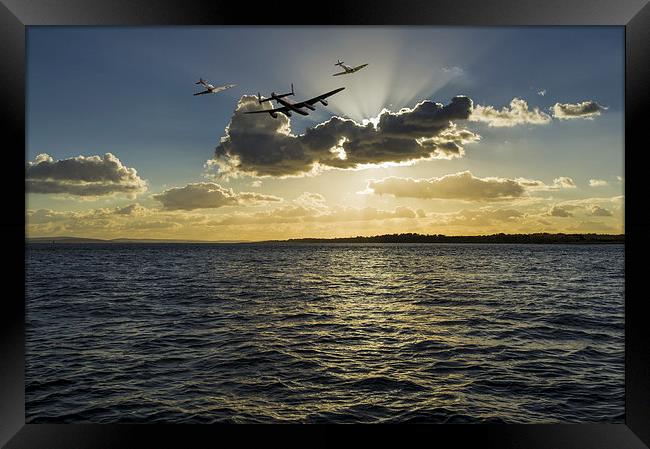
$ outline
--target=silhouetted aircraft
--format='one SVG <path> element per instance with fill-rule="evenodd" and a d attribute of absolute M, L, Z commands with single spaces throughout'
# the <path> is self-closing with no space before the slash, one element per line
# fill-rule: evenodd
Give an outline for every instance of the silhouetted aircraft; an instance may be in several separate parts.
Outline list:
<path fill-rule="evenodd" d="M 208 83 L 207 81 L 201 78 L 195 84 L 203 85 L 207 89 L 204 91 L 193 94 L 195 96 L 205 94 L 215 94 L 227 89 L 231 88 L 236 86 L 236 84 L 230 84 L 222 86 L 218 86 L 216 87 Z"/>
<path fill-rule="evenodd" d="M 283 94 L 277 94 L 272 91 L 270 98 L 261 99 L 261 94 L 258 93 L 258 100 L 259 104 L 273 100 L 282 105 L 282 107 L 271 109 L 267 109 L 256 111 L 248 111 L 247 114 L 262 113 L 268 113 L 274 118 L 276 118 L 278 112 L 282 113 L 291 118 L 291 111 L 305 116 L 310 114 L 304 108 L 312 111 L 316 109 L 313 105 L 319 102 L 327 107 L 328 103 L 325 99 L 345 89 L 345 86 L 326 93 L 305 101 L 294 103 L 286 99 L 287 96 L 295 95 L 293 85 L 291 83 L 291 92 Z"/>
<path fill-rule="evenodd" d="M 351 67 L 347 65 L 342 61 L 337 59 L 337 63 L 333 65 L 341 66 L 344 70 L 344 72 L 341 72 L 333 74 L 333 76 L 337 76 L 342 75 L 354 73 L 358 71 L 367 66 L 369 65 L 367 64 L 363 64 L 355 67 Z"/>

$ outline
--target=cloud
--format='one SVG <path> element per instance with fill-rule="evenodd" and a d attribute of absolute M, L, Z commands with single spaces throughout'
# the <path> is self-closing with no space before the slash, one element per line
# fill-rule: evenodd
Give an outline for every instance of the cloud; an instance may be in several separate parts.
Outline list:
<path fill-rule="evenodd" d="M 320 209 L 327 208 L 325 199 L 322 194 L 309 192 L 304 192 L 298 197 L 293 202 L 302 206 L 311 208 Z"/>
<path fill-rule="evenodd" d="M 532 180 L 524 178 L 516 178 L 515 181 L 530 191 L 546 191 L 564 189 L 571 189 L 576 188 L 576 184 L 572 178 L 564 176 L 562 176 L 554 179 L 552 184 L 547 184 L 542 181 L 536 180 Z"/>
<path fill-rule="evenodd" d="M 566 232 L 573 233 L 610 233 L 608 234 L 617 233 L 624 233 L 624 227 L 622 224 L 618 226 L 611 226 L 602 222 L 595 221 L 582 220 L 566 228 Z"/>
<path fill-rule="evenodd" d="M 118 158 L 111 153 L 107 153 L 103 156 L 79 156 L 55 161 L 49 154 L 38 154 L 34 161 L 28 162 L 26 169 L 26 188 L 29 193 L 50 194 L 66 194 L 80 196 L 101 196 L 121 193 L 133 196 L 146 190 L 146 182 L 139 177 L 135 169 L 124 166 Z"/>
<path fill-rule="evenodd" d="M 300 176 L 328 168 L 353 169 L 385 163 L 403 163 L 424 159 L 461 157 L 464 153 L 463 145 L 481 139 L 478 135 L 464 129 L 460 129 L 451 121 L 467 119 L 472 108 L 472 100 L 463 96 L 456 96 L 446 105 L 425 100 L 412 108 L 404 108 L 397 112 L 383 110 L 377 118 L 361 125 L 353 120 L 335 116 L 300 135 L 291 134 L 290 118 L 280 114 L 275 119 L 265 114 L 244 114 L 244 112 L 261 108 L 255 96 L 246 95 L 241 98 L 220 142 L 216 148 L 214 158 L 206 163 L 207 168 L 216 169 L 219 176 L 225 177 L 243 174 L 254 176 Z"/>
<path fill-rule="evenodd" d="M 445 73 L 451 74 L 456 76 L 460 76 L 464 74 L 464 70 L 460 67 L 456 66 L 446 66 L 441 69 Z"/>
<path fill-rule="evenodd" d="M 115 238 L 119 237 L 224 240 L 242 239 L 253 240 L 313 236 L 344 236 L 407 232 L 459 234 L 467 234 L 534 232 L 577 232 L 577 225 L 580 232 L 624 232 L 623 219 L 624 197 L 584 198 L 559 202 L 541 197 L 528 197 L 502 207 L 503 203 L 476 203 L 459 211 L 438 212 L 399 206 L 392 209 L 379 209 L 371 207 L 328 206 L 322 194 L 305 192 L 289 202 L 263 209 L 203 209 L 195 211 L 173 210 L 146 207 L 136 203 L 120 206 L 77 211 L 58 211 L 43 209 L 26 211 L 28 236 L 70 235 L 86 237 Z"/>
<path fill-rule="evenodd" d="M 539 110 L 539 108 L 529 109 L 528 103 L 524 100 L 519 98 L 514 98 L 510 103 L 509 107 L 504 107 L 499 110 L 491 106 L 486 106 L 478 105 L 474 107 L 469 118 L 470 121 L 484 122 L 493 127 L 511 127 L 523 124 L 531 124 L 540 125 L 550 123 L 551 117 L 547 114 Z"/>
<path fill-rule="evenodd" d="M 151 237 L 151 231 L 175 231 L 181 228 L 184 217 L 167 215 L 156 209 L 148 209 L 136 203 L 122 207 L 93 209 L 81 211 L 56 211 L 47 209 L 27 210 L 27 229 L 29 235 L 58 235 L 95 236 L 100 238 L 123 236 L 132 236 L 139 233 L 146 237 Z"/>
<path fill-rule="evenodd" d="M 555 178 L 553 182 L 553 187 L 558 188 L 576 188 L 576 185 L 572 178 L 568 177 L 562 176 L 561 177 Z"/>
<path fill-rule="evenodd" d="M 235 212 L 223 213 L 219 210 L 191 211 L 170 211 L 163 209 L 149 209 L 141 216 L 133 216 L 116 213 L 117 208 L 59 212 L 50 210 L 27 211 L 27 235 L 31 237 L 64 235 L 86 237 L 111 238 L 161 238 L 215 240 L 254 240 L 308 236 L 357 235 L 366 232 L 377 234 L 390 230 L 399 232 L 417 225 L 419 212 L 407 207 L 400 207 L 390 210 L 371 208 L 335 207 L 320 209 L 307 207 L 291 203 L 265 211 Z"/>
<path fill-rule="evenodd" d="M 474 226 L 488 226 L 496 223 L 511 222 L 517 222 L 524 218 L 525 214 L 518 210 L 514 209 L 504 209 L 480 208 L 479 209 L 467 210 L 462 210 L 451 215 L 447 224 L 451 225 Z"/>
<path fill-rule="evenodd" d="M 114 218 L 118 218 L 141 217 L 151 215 L 155 210 L 149 209 L 137 203 L 134 203 L 126 206 L 110 208 L 100 208 L 78 211 L 56 211 L 48 209 L 27 210 L 27 219 L 30 224 L 39 224 L 71 220 L 89 221 L 90 222 L 97 220 L 108 220 Z"/>
<path fill-rule="evenodd" d="M 548 215 L 550 216 L 566 218 L 571 216 L 572 218 L 573 214 L 567 210 L 570 209 L 566 206 L 561 206 L 555 205 L 548 211 Z"/>
<path fill-rule="evenodd" d="M 34 224 L 39 224 L 52 223 L 66 220 L 68 218 L 68 214 L 47 209 L 39 209 L 34 211 L 29 209 L 27 212 L 27 222 Z"/>
<path fill-rule="evenodd" d="M 147 214 L 147 209 L 139 204 L 135 203 L 123 207 L 119 207 L 115 209 L 114 213 L 120 215 L 137 216 L 141 216 Z"/>
<path fill-rule="evenodd" d="M 421 179 L 390 177 L 379 180 L 370 180 L 367 187 L 375 193 L 380 195 L 387 194 L 399 197 L 423 198 L 430 199 L 456 199 L 474 201 L 485 201 L 522 197 L 526 191 L 520 184 L 513 180 L 501 178 L 476 178 L 469 170 L 436 178 Z"/>
<path fill-rule="evenodd" d="M 596 187 L 607 186 L 608 184 L 609 183 L 605 180 L 597 179 L 590 179 L 589 182 L 589 186 L 592 187 Z"/>
<path fill-rule="evenodd" d="M 592 216 L 596 216 L 605 217 L 613 216 L 613 213 L 609 210 L 604 208 L 597 205 L 594 205 L 590 207 L 590 212 Z"/>
<path fill-rule="evenodd" d="M 231 189 L 222 187 L 221 185 L 211 182 L 203 182 L 201 183 L 192 183 L 180 188 L 177 187 L 166 190 L 162 193 L 153 195 L 154 199 L 162 203 L 164 209 L 171 210 L 190 210 L 216 208 L 227 206 L 264 204 L 270 202 L 278 202 L 283 200 L 275 196 L 262 194 L 254 192 L 246 192 L 236 193 Z"/>
<path fill-rule="evenodd" d="M 257 224 L 264 225 L 282 223 L 323 223 L 367 221 L 390 219 L 413 219 L 421 215 L 409 207 L 399 206 L 392 210 L 383 210 L 372 207 L 357 208 L 351 207 L 336 207 L 324 209 L 316 209 L 294 204 L 290 204 L 285 206 L 266 211 L 251 213 L 239 213 L 227 215 L 219 219 L 212 221 L 209 225 L 213 226 L 236 225 L 246 225 Z"/>
<path fill-rule="evenodd" d="M 323 214 L 305 217 L 304 221 L 332 222 L 353 221 L 361 221 L 386 219 L 405 218 L 412 219 L 417 217 L 417 213 L 411 208 L 404 206 L 399 206 L 392 210 L 385 210 L 377 209 L 372 207 L 356 208 L 344 207 L 346 208 L 336 208 Z"/>
<path fill-rule="evenodd" d="M 615 196 L 606 198 L 588 198 L 569 200 L 557 203 L 553 206 L 557 208 L 553 214 L 552 210 L 543 214 L 547 216 L 556 216 L 560 217 L 578 215 L 586 216 L 609 217 L 614 216 L 615 213 L 622 217 L 624 204 L 624 196 Z M 563 214 L 565 212 L 570 213 L 570 215 Z"/>
<path fill-rule="evenodd" d="M 589 100 L 575 104 L 565 103 L 557 103 L 552 106 L 553 116 L 559 119 L 576 119 L 580 118 L 585 119 L 592 119 L 595 117 L 600 115 L 602 111 L 608 109 L 593 101 Z"/>
<path fill-rule="evenodd" d="M 283 223 L 289 224 L 349 222 L 400 219 L 408 219 L 421 218 L 427 215 L 421 210 L 415 211 L 409 207 L 399 206 L 392 210 L 384 210 L 371 207 L 360 208 L 343 206 L 329 206 L 321 194 L 309 192 L 304 192 L 289 203 L 272 209 L 253 212 L 235 212 L 223 215 L 219 218 L 210 222 L 209 226 L 240 225 L 263 225 Z"/>
<path fill-rule="evenodd" d="M 468 171 L 427 179 L 421 179 L 390 177 L 379 180 L 369 180 L 366 192 L 373 192 L 380 195 L 387 194 L 397 197 L 404 197 L 430 199 L 452 199 L 470 201 L 492 201 L 505 200 L 523 197 L 530 190 L 549 190 L 576 187 L 571 178 L 565 177 L 556 178 L 552 186 L 547 185 L 541 181 L 524 179 L 525 178 L 511 179 L 494 177 L 478 178 Z"/>

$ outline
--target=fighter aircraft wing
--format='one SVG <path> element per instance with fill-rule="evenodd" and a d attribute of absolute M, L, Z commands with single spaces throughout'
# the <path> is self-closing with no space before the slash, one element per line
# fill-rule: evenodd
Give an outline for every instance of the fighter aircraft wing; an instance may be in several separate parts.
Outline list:
<path fill-rule="evenodd" d="M 215 89 L 215 93 L 220 92 L 225 90 L 236 86 L 236 84 L 227 84 L 229 85 L 220 86 Z"/>
<path fill-rule="evenodd" d="M 211 92 L 210 90 L 207 90 L 193 94 L 193 96 L 201 95 L 206 94 L 212 93 Z"/>
<path fill-rule="evenodd" d="M 344 72 L 346 71 L 342 72 L 341 72 L 333 74 L 332 76 L 336 76 L 343 75 L 347 74 L 349 72 Z"/>
<path fill-rule="evenodd" d="M 365 63 L 367 64 L 358 65 L 360 66 L 354 67 L 354 69 L 352 70 L 357 71 L 367 66 L 369 64 Z"/>
<path fill-rule="evenodd" d="M 345 89 L 345 87 L 341 87 L 341 88 L 336 89 L 308 100 L 299 103 L 295 103 L 294 106 L 296 107 L 300 107 L 306 105 L 312 105 Z"/>

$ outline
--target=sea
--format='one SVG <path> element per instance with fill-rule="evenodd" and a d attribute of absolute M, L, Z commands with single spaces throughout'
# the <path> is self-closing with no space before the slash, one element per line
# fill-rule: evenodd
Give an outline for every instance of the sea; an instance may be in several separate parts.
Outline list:
<path fill-rule="evenodd" d="M 624 423 L 624 246 L 620 244 L 581 245 L 539 244 L 93 244 L 26 244 L 26 422 L 31 423 L 592 423 Z"/>

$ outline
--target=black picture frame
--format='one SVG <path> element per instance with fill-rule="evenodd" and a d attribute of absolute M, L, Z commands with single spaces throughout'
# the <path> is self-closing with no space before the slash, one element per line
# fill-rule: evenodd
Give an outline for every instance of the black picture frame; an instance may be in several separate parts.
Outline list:
<path fill-rule="evenodd" d="M 325 3 L 301 2 L 289 3 L 269 2 L 261 3 L 179 0 L 150 1 L 106 0 L 2 0 L 0 7 L 0 86 L 2 93 L 2 121 L 8 142 L 4 147 L 5 170 L 1 178 L 4 194 L 4 210 L 1 221 L 5 258 L 3 274 L 4 295 L 0 302 L 0 443 L 8 448 L 147 447 L 197 447 L 201 441 L 211 445 L 230 445 L 225 438 L 234 436 L 237 445 L 262 437 L 262 444 L 274 441 L 289 446 L 330 446 L 341 442 L 340 431 L 362 437 L 366 444 L 378 443 L 393 435 L 404 444 L 416 437 L 425 444 L 453 445 L 457 447 L 540 448 L 601 448 L 632 449 L 650 447 L 650 327 L 644 312 L 647 243 L 650 219 L 647 209 L 644 157 L 646 150 L 645 122 L 650 78 L 650 5 L 647 0 L 512 0 L 486 1 L 454 0 L 432 1 L 402 0 L 398 2 L 384 0 Z M 25 148 L 25 26 L 58 25 L 260 25 L 274 22 L 280 25 L 442 25 L 451 26 L 612 25 L 625 27 L 626 52 L 625 129 L 625 289 L 625 384 L 625 424 L 496 425 L 366 426 L 277 426 L 80 425 L 25 424 L 24 364 L 25 200 L 16 187 L 24 182 Z"/>

